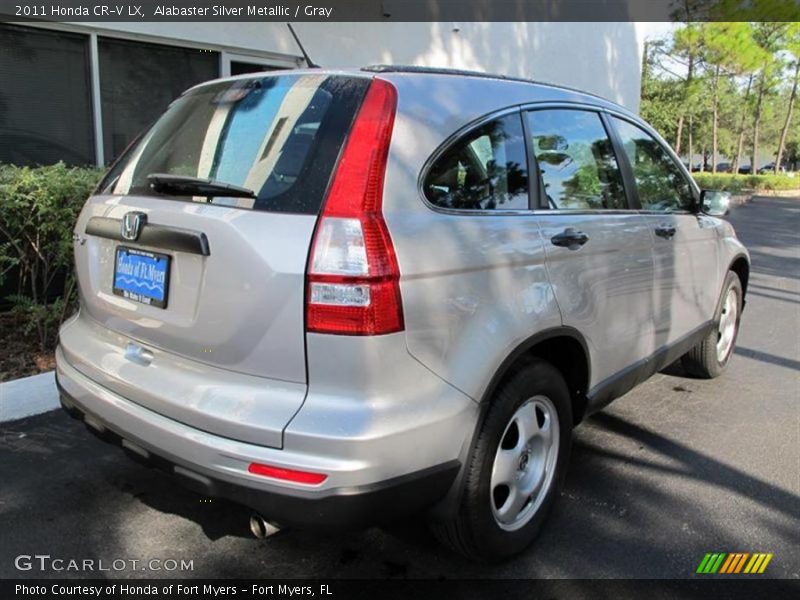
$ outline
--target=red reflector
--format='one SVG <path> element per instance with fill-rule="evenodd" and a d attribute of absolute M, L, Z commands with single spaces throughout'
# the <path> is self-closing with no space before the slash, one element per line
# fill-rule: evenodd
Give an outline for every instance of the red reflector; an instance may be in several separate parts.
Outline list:
<path fill-rule="evenodd" d="M 311 485 L 315 485 L 321 483 L 327 479 L 327 475 L 323 474 L 288 469 L 257 463 L 251 463 L 247 469 L 250 473 L 270 478 Z"/>

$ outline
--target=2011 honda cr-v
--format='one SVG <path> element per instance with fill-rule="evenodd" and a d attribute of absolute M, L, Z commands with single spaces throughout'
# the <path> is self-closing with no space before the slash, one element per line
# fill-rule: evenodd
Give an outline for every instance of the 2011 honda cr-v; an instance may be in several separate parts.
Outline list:
<path fill-rule="evenodd" d="M 307 70 L 251 75 L 206 83 L 188 91 L 117 161 L 79 216 L 74 245 L 81 300 L 79 313 L 61 328 L 56 370 L 64 407 L 102 437 L 171 472 L 202 493 L 243 502 L 273 524 L 333 528 L 371 524 L 425 510 L 440 538 L 472 558 L 498 559 L 519 552 L 537 535 L 565 475 L 573 425 L 680 357 L 690 374 L 713 378 L 725 368 L 733 351 L 749 273 L 749 256 L 725 220 L 725 196 L 700 190 L 664 141 L 634 114 L 612 103 L 577 91 L 505 78 L 416 68 L 376 67 L 350 71 Z"/>

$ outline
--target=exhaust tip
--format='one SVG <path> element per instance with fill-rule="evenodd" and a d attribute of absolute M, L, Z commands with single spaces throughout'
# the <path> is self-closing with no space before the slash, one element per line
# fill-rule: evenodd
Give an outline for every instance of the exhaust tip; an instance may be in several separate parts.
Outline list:
<path fill-rule="evenodd" d="M 250 517 L 250 529 L 253 535 L 258 539 L 264 539 L 273 535 L 279 532 L 280 528 L 268 521 L 260 515 L 255 514 Z"/>

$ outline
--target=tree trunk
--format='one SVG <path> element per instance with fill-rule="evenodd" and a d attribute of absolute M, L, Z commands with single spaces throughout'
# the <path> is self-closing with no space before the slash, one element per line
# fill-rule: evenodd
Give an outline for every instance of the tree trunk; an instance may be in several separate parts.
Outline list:
<path fill-rule="evenodd" d="M 688 132 L 688 151 L 689 155 L 688 160 L 690 166 L 688 171 L 693 172 L 693 118 L 692 114 L 689 115 Z"/>
<path fill-rule="evenodd" d="M 757 102 L 753 125 L 753 137 L 751 163 L 751 175 L 757 174 L 758 169 L 757 162 L 758 158 L 759 132 L 760 124 L 762 116 L 763 99 L 765 91 L 766 79 L 767 75 L 763 70 L 760 77 L 760 78 Z"/>
<path fill-rule="evenodd" d="M 720 68 L 718 64 L 715 69 L 713 84 L 713 100 L 712 123 L 712 153 L 711 157 L 712 169 L 712 173 L 716 174 L 717 170 L 718 136 L 718 131 L 719 93 L 718 93 L 720 73 Z"/>
<path fill-rule="evenodd" d="M 687 106 L 690 101 L 689 94 L 690 87 L 693 80 L 694 66 L 694 57 L 690 55 L 689 59 L 686 82 L 685 83 L 685 94 L 682 108 L 677 125 L 676 140 L 674 149 L 676 154 L 680 155 L 682 140 L 683 127 L 687 110 Z M 688 110 L 691 111 L 691 106 Z M 689 160 L 691 161 L 691 156 Z"/>
<path fill-rule="evenodd" d="M 780 173 L 780 168 L 787 135 L 791 123 L 795 101 L 797 95 L 798 81 L 800 78 L 800 58 L 796 63 L 795 72 L 792 89 L 790 96 L 785 123 L 781 133 L 776 159 L 774 171 L 776 175 Z"/>
<path fill-rule="evenodd" d="M 754 76 L 751 74 L 748 79 L 748 83 L 742 109 L 739 130 L 737 152 L 732 169 L 733 173 L 738 173 L 739 169 L 741 165 L 741 161 L 744 149 L 744 139 L 747 111 L 747 104 L 750 95 Z"/>

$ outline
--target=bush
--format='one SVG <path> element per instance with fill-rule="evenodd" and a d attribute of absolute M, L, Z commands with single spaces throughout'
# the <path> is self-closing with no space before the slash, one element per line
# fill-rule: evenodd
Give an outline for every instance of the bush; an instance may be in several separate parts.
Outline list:
<path fill-rule="evenodd" d="M 747 175 L 720 173 L 716 174 L 708 173 L 693 173 L 694 179 L 702 189 L 726 190 L 735 193 L 746 191 L 767 191 L 800 190 L 800 175 L 791 176 L 787 175 Z"/>
<path fill-rule="evenodd" d="M 24 334 L 36 333 L 41 351 L 52 349 L 56 343 L 58 326 L 75 304 L 76 294 L 72 255 L 73 227 L 84 202 L 102 176 L 102 170 L 92 168 L 71 168 L 62 163 L 32 168 L 0 164 L 0 285 L 7 289 L 7 279 L 12 275 L 16 276 L 14 293 L 5 298 L 12 303 L 12 310 L 22 318 Z"/>

